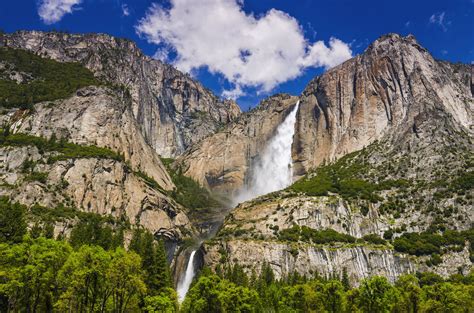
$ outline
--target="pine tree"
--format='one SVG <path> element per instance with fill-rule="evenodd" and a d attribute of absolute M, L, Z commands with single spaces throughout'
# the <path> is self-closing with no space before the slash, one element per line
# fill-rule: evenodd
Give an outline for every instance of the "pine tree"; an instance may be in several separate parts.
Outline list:
<path fill-rule="evenodd" d="M 345 266 L 343 269 L 341 283 L 342 281 L 343 286 L 345 291 L 349 290 L 351 288 L 350 285 L 349 277 L 347 272 L 347 268 Z"/>

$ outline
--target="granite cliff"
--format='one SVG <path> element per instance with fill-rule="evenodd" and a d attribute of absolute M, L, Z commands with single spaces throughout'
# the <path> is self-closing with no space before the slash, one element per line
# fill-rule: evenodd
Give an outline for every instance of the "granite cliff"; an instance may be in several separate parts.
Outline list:
<path fill-rule="evenodd" d="M 96 77 L 111 84 L 122 86 L 127 89 L 131 97 L 131 110 L 147 143 L 153 147 L 157 153 L 164 157 L 174 157 L 181 154 L 189 147 L 230 121 L 234 120 L 240 113 L 240 109 L 234 101 L 221 100 L 198 82 L 169 65 L 144 55 L 132 41 L 101 34 L 72 34 L 52 32 L 20 31 L 10 34 L 0 35 L 0 46 L 25 49 L 43 57 L 47 57 L 62 62 L 79 62 L 92 71 Z"/>
<path fill-rule="evenodd" d="M 353 284 L 373 274 L 388 276 L 393 282 L 399 274 L 430 270 L 445 276 L 459 272 L 466 274 L 472 268 L 473 250 L 472 242 L 473 192 L 473 101 L 470 66 L 437 61 L 411 36 L 403 37 L 396 34 L 389 34 L 378 39 L 362 54 L 313 79 L 301 95 L 293 147 L 294 173 L 296 182 L 287 189 L 240 204 L 230 213 L 216 237 L 204 246 L 204 261 L 213 267 L 239 263 L 249 270 L 259 270 L 263 261 L 269 264 L 280 278 L 295 271 L 306 274 L 340 275 L 345 267 Z M 448 238 L 453 230 L 459 238 L 455 243 Z M 221 134 L 209 136 L 206 141 L 219 140 Z M 219 158 L 220 154 L 211 154 L 207 164 L 213 164 L 212 156 Z M 218 141 L 205 147 L 219 146 Z M 194 159 L 188 161 L 192 170 Z"/>

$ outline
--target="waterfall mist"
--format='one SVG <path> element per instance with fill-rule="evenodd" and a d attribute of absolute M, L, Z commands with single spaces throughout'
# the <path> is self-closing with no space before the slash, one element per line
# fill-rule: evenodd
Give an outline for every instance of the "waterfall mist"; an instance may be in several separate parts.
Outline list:
<path fill-rule="evenodd" d="M 293 138 L 295 131 L 296 116 L 299 105 L 299 100 L 292 111 L 278 127 L 275 134 L 270 140 L 257 162 L 252 166 L 250 182 L 241 190 L 238 193 L 234 199 L 234 205 L 274 191 L 284 189 L 292 183 L 293 176 L 292 159 L 292 148 Z"/>

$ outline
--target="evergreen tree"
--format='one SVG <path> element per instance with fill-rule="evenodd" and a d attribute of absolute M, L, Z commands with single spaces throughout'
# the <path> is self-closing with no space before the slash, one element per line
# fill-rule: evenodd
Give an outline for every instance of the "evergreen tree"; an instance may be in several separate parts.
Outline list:
<path fill-rule="evenodd" d="M 347 269 L 345 266 L 343 269 L 341 281 L 343 285 L 345 291 L 349 290 L 351 288 L 350 286 L 350 282 L 348 274 Z"/>
<path fill-rule="evenodd" d="M 25 219 L 25 213 L 26 207 L 18 203 L 13 203 L 6 197 L 0 197 L 0 242 L 13 243 L 17 243 L 21 242 L 23 237 L 27 232 L 27 225 Z"/>
<path fill-rule="evenodd" d="M 141 229 L 136 229 L 133 234 L 129 249 L 139 254 L 142 258 L 142 265 L 145 272 L 145 281 L 151 293 L 156 294 L 160 293 L 163 289 L 172 287 L 171 276 L 166 256 L 166 252 L 164 247 L 164 243 L 160 240 L 156 241 L 153 236 L 149 231 Z"/>

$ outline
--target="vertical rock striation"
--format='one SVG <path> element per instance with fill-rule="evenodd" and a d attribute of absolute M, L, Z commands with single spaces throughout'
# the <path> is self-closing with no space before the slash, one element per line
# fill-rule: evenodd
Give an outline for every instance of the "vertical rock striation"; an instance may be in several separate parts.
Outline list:
<path fill-rule="evenodd" d="M 422 116 L 437 111 L 452 120 L 454 124 L 472 134 L 474 130 L 473 126 L 474 102 L 471 91 L 471 73 L 468 65 L 447 63 L 435 60 L 416 40 L 412 35 L 405 37 L 395 34 L 389 34 L 381 37 L 371 44 L 364 53 L 332 69 L 311 81 L 302 94 L 299 117 L 294 146 L 295 166 L 297 173 L 302 174 L 323 162 L 336 159 L 348 153 L 359 150 L 386 135 L 396 143 L 400 135 L 411 129 Z"/>

